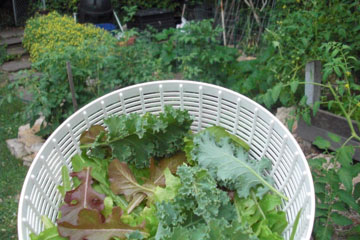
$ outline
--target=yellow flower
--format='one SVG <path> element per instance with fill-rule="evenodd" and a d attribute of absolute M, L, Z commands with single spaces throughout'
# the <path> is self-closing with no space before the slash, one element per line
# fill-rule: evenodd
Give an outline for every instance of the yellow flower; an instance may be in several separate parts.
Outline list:
<path fill-rule="evenodd" d="M 345 84 L 345 88 L 348 89 L 349 89 L 349 84 Z"/>
<path fill-rule="evenodd" d="M 344 74 L 346 74 L 346 76 L 350 76 L 352 74 L 348 71 Z"/>

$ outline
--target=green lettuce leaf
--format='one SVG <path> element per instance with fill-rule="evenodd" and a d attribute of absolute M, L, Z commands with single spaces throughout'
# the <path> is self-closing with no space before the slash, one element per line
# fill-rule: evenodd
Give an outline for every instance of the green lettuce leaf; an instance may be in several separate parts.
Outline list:
<path fill-rule="evenodd" d="M 172 175 L 170 170 L 168 169 L 170 168 L 166 168 L 164 172 L 166 187 L 164 188 L 158 186 L 155 188 L 154 195 L 154 200 L 158 202 L 167 201 L 174 199 L 177 194 L 179 189 L 181 185 L 181 182 L 179 178 Z"/>
<path fill-rule="evenodd" d="M 239 222 L 247 224 L 252 228 L 256 236 L 257 236 L 261 239 L 283 239 L 281 235 L 287 226 L 286 213 L 277 209 L 281 206 L 281 199 L 279 196 L 268 193 L 264 195 L 262 199 L 260 199 L 252 192 L 251 196 L 247 198 L 240 198 L 235 195 L 234 201 L 237 215 Z"/>
<path fill-rule="evenodd" d="M 42 216 L 41 219 L 44 225 L 44 230 L 38 235 L 37 235 L 33 233 L 30 234 L 30 239 L 33 240 L 69 240 L 66 238 L 64 238 L 59 235 L 58 231 L 57 226 L 54 225 L 48 217 L 44 216 Z"/>
<path fill-rule="evenodd" d="M 46 229 L 43 231 L 38 235 L 36 235 L 32 233 L 30 235 L 30 239 L 33 240 L 68 240 L 68 238 L 61 237 L 58 232 L 58 228 L 56 226 Z"/>
<path fill-rule="evenodd" d="M 130 213 L 132 214 L 127 214 L 126 212 L 121 216 L 121 220 L 126 224 L 130 225 L 131 226 L 136 226 L 145 223 L 145 231 L 149 233 L 151 235 L 149 236 L 154 236 L 156 233 L 158 226 L 159 221 L 158 220 L 156 216 L 156 208 L 154 204 L 150 204 L 150 206 L 146 207 L 145 206 L 139 214 Z"/>
<path fill-rule="evenodd" d="M 250 158 L 243 148 L 235 146 L 229 138 L 221 138 L 219 141 L 210 133 L 206 131 L 195 136 L 193 140 L 194 146 L 192 153 L 192 158 L 202 167 L 208 169 L 216 180 L 226 182 L 234 182 L 238 196 L 241 197 L 246 197 L 250 195 L 251 189 L 257 189 L 257 193 L 260 197 L 270 190 L 285 199 L 288 199 L 284 195 L 275 189 L 272 185 L 273 179 L 265 173 L 271 169 L 271 161 L 264 158 L 258 161 Z"/>
<path fill-rule="evenodd" d="M 65 197 L 66 192 L 71 190 L 71 181 L 69 176 L 69 172 L 67 166 L 64 165 L 61 170 L 62 181 L 62 185 L 59 185 L 58 188 L 59 191 L 63 198 L 64 197 Z"/>

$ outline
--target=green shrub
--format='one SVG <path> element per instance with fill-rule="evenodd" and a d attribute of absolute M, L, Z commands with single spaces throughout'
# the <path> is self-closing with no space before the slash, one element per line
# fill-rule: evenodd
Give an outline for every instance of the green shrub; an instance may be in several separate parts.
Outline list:
<path fill-rule="evenodd" d="M 237 49 L 232 48 L 221 45 L 220 37 L 222 29 L 218 27 L 213 28 L 211 20 L 204 20 L 199 22 L 190 22 L 181 29 L 169 29 L 159 33 L 154 36 L 156 40 L 162 42 L 159 54 L 159 58 L 163 59 L 163 64 L 167 65 L 174 72 L 181 72 L 186 79 L 201 81 L 222 85 L 226 85 L 227 82 L 236 69 L 237 58 L 239 54 Z"/>

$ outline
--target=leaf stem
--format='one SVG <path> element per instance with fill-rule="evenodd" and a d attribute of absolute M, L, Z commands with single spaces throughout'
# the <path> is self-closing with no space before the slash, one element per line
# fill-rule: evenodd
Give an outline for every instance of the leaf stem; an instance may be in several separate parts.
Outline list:
<path fill-rule="evenodd" d="M 266 217 L 263 211 L 256 198 L 256 196 L 254 192 L 254 191 L 251 190 L 251 196 L 253 199 L 263 218 L 264 219 L 266 219 Z"/>
<path fill-rule="evenodd" d="M 238 162 L 250 171 L 254 176 L 260 180 L 262 184 L 269 188 L 269 189 L 275 193 L 283 199 L 287 201 L 288 201 L 288 198 L 276 189 L 270 184 L 265 180 L 250 167 L 246 164 L 245 164 L 241 161 L 232 155 L 226 153 L 224 154 L 228 156 L 227 157 L 231 158 L 235 161 Z"/>

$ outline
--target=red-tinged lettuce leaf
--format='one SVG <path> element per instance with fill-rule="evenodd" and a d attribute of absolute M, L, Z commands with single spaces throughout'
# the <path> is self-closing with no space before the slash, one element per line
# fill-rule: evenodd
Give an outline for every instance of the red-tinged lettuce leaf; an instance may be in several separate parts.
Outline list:
<path fill-rule="evenodd" d="M 58 223 L 67 222 L 71 224 L 76 224 L 78 221 L 78 216 L 79 212 L 83 209 L 91 209 L 96 210 L 100 212 L 104 209 L 104 201 L 105 195 L 95 192 L 91 186 L 92 182 L 91 174 L 91 168 L 86 168 L 80 172 L 74 172 L 70 174 L 72 177 L 76 177 L 82 182 L 78 187 L 71 191 L 66 192 L 64 200 L 65 204 L 59 208 L 62 214 L 62 218 L 58 220 Z"/>
<path fill-rule="evenodd" d="M 114 159 L 109 166 L 109 175 L 110 187 L 114 194 L 123 194 L 128 201 L 135 195 L 138 193 L 143 193 L 148 195 L 153 193 L 153 187 L 146 184 L 140 185 L 136 180 L 133 174 L 127 164 L 116 159 Z"/>
<path fill-rule="evenodd" d="M 137 206 L 147 197 L 151 199 L 157 187 L 165 187 L 165 169 L 169 169 L 171 173 L 176 173 L 177 167 L 183 163 L 186 159 L 184 152 L 179 152 L 171 157 L 161 159 L 156 166 L 154 159 L 151 159 L 150 170 L 150 178 L 141 186 L 136 180 L 128 165 L 117 160 L 115 160 L 110 164 L 109 169 L 109 178 L 111 186 L 113 193 L 118 194 L 123 194 L 127 200 L 132 202 L 129 203 L 127 212 L 129 213 Z"/>
<path fill-rule="evenodd" d="M 83 144 L 90 144 L 95 142 L 97 138 L 100 134 L 101 132 L 106 133 L 106 131 L 104 127 L 100 125 L 92 125 L 89 130 L 83 132 L 80 137 L 80 143 Z M 101 140 L 105 140 L 105 138 L 106 137 L 103 137 L 104 139 Z"/>
<path fill-rule="evenodd" d="M 121 207 L 116 207 L 112 209 L 112 214 L 103 222 L 103 216 L 96 210 L 86 209 L 82 209 L 79 213 L 78 224 L 72 224 L 68 222 L 63 222 L 58 224 L 58 229 L 61 236 L 70 238 L 68 240 L 109 240 L 115 237 L 122 239 L 126 239 L 128 235 L 135 231 L 139 231 L 144 237 L 148 236 L 148 233 L 144 231 L 144 225 L 141 226 L 133 227 L 123 223 L 121 220 Z"/>

